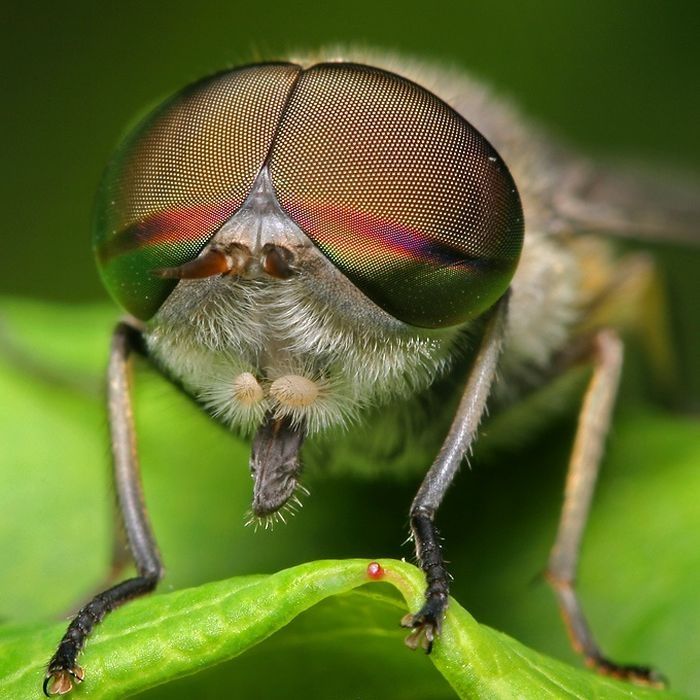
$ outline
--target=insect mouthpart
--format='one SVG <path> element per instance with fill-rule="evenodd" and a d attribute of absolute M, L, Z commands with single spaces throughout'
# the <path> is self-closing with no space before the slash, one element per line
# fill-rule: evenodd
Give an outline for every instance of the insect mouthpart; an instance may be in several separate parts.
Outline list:
<path fill-rule="evenodd" d="M 305 424 L 296 422 L 288 417 L 275 417 L 274 413 L 268 413 L 255 435 L 251 449 L 250 468 L 254 481 L 252 508 L 254 517 L 265 519 L 269 516 L 278 512 L 293 498 L 298 487 L 298 479 L 301 469 L 299 451 L 305 436 Z"/>

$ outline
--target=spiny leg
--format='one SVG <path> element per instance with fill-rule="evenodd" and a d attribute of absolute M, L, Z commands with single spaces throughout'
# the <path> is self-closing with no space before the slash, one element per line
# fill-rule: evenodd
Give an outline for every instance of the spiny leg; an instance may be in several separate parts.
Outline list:
<path fill-rule="evenodd" d="M 574 649 L 583 655 L 588 665 L 605 674 L 648 685 L 661 685 L 661 678 L 648 668 L 618 665 L 604 657 L 592 635 L 574 587 L 582 539 L 587 520 L 620 378 L 623 356 L 623 344 L 614 330 L 604 329 L 598 331 L 592 341 L 591 358 L 594 368 L 581 408 L 574 445 L 568 468 L 564 499 L 556 540 L 551 551 L 546 576 L 554 590 Z"/>
<path fill-rule="evenodd" d="M 48 666 L 43 686 L 45 695 L 64 694 L 70 691 L 73 685 L 83 680 L 84 672 L 77 664 L 77 658 L 93 628 L 111 611 L 128 601 L 153 590 L 164 572 L 144 505 L 137 451 L 130 390 L 130 355 L 141 347 L 140 331 L 125 323 L 119 323 L 113 333 L 108 370 L 108 408 L 111 433 L 115 484 L 119 506 L 131 552 L 138 572 L 137 576 L 111 587 L 95 596 L 75 615 Z"/>
<path fill-rule="evenodd" d="M 492 310 L 484 331 L 479 350 L 472 367 L 461 400 L 449 431 L 440 451 L 425 477 L 411 506 L 410 521 L 418 561 L 426 576 L 427 585 L 424 606 L 415 614 L 405 615 L 402 625 L 413 629 L 405 642 L 414 649 L 420 644 L 430 653 L 434 639 L 439 633 L 448 601 L 449 579 L 445 566 L 438 534 L 434 524 L 434 516 L 463 459 L 474 441 L 479 423 L 482 417 L 495 375 L 504 333 L 508 299 L 507 293 Z"/>

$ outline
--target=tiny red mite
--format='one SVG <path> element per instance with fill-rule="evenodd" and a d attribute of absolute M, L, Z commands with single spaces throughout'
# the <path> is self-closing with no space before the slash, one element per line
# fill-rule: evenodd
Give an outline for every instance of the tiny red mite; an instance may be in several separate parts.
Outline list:
<path fill-rule="evenodd" d="M 368 577 L 374 580 L 379 580 L 384 577 L 385 571 L 382 567 L 378 562 L 371 562 L 367 568 L 367 573 Z"/>

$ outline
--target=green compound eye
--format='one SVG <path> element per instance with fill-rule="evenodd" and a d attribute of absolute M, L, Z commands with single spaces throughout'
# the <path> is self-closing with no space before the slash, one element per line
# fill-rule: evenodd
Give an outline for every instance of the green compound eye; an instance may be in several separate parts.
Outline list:
<path fill-rule="evenodd" d="M 97 199 L 94 246 L 102 277 L 110 293 L 128 311 L 142 320 L 152 317 L 178 282 L 158 278 L 151 273 L 154 269 L 179 265 L 197 256 L 221 225 L 235 213 L 245 200 L 267 155 L 283 109 L 300 68 L 289 64 L 267 64 L 245 67 L 214 76 L 189 86 L 158 107 L 123 142 L 107 169 Z"/>
<path fill-rule="evenodd" d="M 223 73 L 186 88 L 156 110 L 128 138 L 109 167 L 99 196 L 95 247 L 103 278 L 112 295 L 131 313 L 145 320 L 154 314 L 177 282 L 154 277 L 153 269 L 177 266 L 196 257 L 222 224 L 242 206 L 260 170 L 267 165 L 279 205 L 325 255 L 357 287 L 392 316 L 414 326 L 436 328 L 457 325 L 481 314 L 505 292 L 519 260 L 524 230 L 523 215 L 516 187 L 502 159 L 476 129 L 432 93 L 408 80 L 382 70 L 354 64 L 319 64 L 306 70 L 290 64 L 261 64 Z"/>
<path fill-rule="evenodd" d="M 503 161 L 482 135 L 450 107 L 424 88 L 395 74 L 367 66 L 332 63 L 314 66 L 300 75 L 282 119 L 269 161 L 270 175 L 281 206 L 337 268 L 378 305 L 394 317 L 414 326 L 434 328 L 456 325 L 481 314 L 506 291 L 518 261 L 523 241 L 523 215 L 516 187 Z"/>

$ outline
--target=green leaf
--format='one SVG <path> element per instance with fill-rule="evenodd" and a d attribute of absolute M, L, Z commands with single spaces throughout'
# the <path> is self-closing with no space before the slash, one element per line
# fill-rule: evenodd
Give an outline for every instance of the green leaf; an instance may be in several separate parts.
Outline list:
<path fill-rule="evenodd" d="M 553 537 L 574 416 L 554 422 L 536 441 L 502 448 L 461 474 L 438 517 L 455 580 L 452 593 L 479 619 L 480 625 L 453 600 L 442 638 L 431 657 L 405 649 L 398 621 L 408 608 L 415 611 L 423 591 L 419 572 L 393 559 L 411 551 L 398 545 L 406 535 L 406 512 L 418 480 L 331 478 L 312 470 L 304 478 L 312 493 L 303 511 L 285 527 L 256 533 L 243 525 L 251 491 L 247 445 L 214 424 L 143 362 L 137 368 L 137 416 L 146 498 L 168 572 L 158 595 L 131 603 L 108 617 L 93 635 L 81 660 L 88 676 L 74 697 L 122 697 L 168 681 L 143 695 L 150 700 L 227 697 L 392 698 L 429 700 L 459 697 L 671 697 L 602 678 L 584 670 L 568 646 L 551 594 L 544 585 L 530 585 L 542 569 Z M 45 665 L 64 630 L 66 613 L 98 587 L 109 564 L 113 507 L 109 475 L 108 438 L 100 388 L 110 329 L 116 317 L 109 309 L 6 300 L 0 306 L 0 550 L 5 556 L 0 578 L 0 698 L 38 698 Z M 606 652 L 616 660 L 652 664 L 669 677 L 676 692 L 700 693 L 697 634 L 700 581 L 700 451 L 697 422 L 623 400 L 611 439 L 585 544 L 579 587 L 594 630 Z M 407 603 L 401 602 L 386 583 L 365 585 L 368 557 L 381 559 Z M 265 575 L 229 578 L 255 572 Z"/>
<path fill-rule="evenodd" d="M 205 585 L 135 602 L 119 613 L 108 618 L 94 635 L 84 660 L 90 669 L 79 696 L 104 700 L 123 697 L 237 656 L 289 623 L 296 615 L 329 596 L 341 594 L 367 582 L 367 560 L 314 561 L 264 577 L 240 578 Z M 508 637 L 476 623 L 466 611 L 453 601 L 448 612 L 441 639 L 430 658 L 461 698 L 482 697 L 494 698 L 541 697 L 586 699 L 630 697 L 631 686 L 573 668 L 529 650 Z M 0 639 L 0 656 L 11 671 L 1 684 L 8 697 L 29 697 L 41 681 L 41 661 L 62 628 L 55 625 L 38 633 L 33 629 L 23 635 L 15 629 Z M 397 560 L 380 561 L 385 571 L 384 580 L 399 588 L 411 610 L 420 604 L 424 583 L 420 570 Z M 650 690 L 635 689 L 634 697 L 673 697 Z M 382 633 L 370 626 L 363 631 L 368 635 Z"/>

